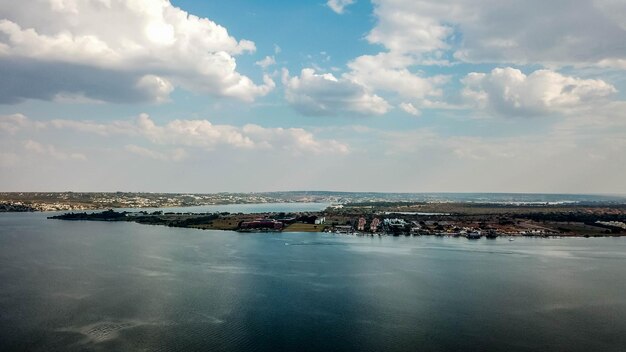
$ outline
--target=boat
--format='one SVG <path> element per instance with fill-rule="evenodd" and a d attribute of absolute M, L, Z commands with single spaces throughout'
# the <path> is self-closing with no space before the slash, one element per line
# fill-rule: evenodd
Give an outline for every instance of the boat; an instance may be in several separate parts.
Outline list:
<path fill-rule="evenodd" d="M 466 238 L 469 239 L 479 239 L 483 236 L 482 235 L 479 231 L 471 231 L 466 234 Z"/>

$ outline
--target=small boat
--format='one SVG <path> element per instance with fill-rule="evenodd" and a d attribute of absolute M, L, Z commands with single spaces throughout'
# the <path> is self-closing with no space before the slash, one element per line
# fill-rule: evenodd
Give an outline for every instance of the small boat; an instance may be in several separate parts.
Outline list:
<path fill-rule="evenodd" d="M 472 231 L 474 232 L 469 232 L 466 234 L 466 238 L 469 239 L 480 239 L 482 236 L 480 232 L 478 231 Z"/>

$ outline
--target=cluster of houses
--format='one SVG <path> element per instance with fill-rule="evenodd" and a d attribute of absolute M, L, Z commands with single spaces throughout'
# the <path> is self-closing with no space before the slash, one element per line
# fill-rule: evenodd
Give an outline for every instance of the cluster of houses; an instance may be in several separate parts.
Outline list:
<path fill-rule="evenodd" d="M 483 237 L 490 238 L 494 238 L 498 236 L 495 230 L 482 230 L 471 227 L 457 227 L 451 222 L 421 221 L 412 221 L 408 222 L 404 219 L 400 218 L 384 218 L 382 221 L 378 218 L 374 218 L 369 222 L 363 217 L 350 221 L 350 224 L 342 225 L 337 225 L 330 229 L 331 232 L 349 234 L 378 234 L 401 235 L 448 235 L 458 237 L 465 237 L 471 239 L 475 239 Z"/>
<path fill-rule="evenodd" d="M 339 233 L 360 235 L 365 234 L 378 234 L 415 236 L 422 235 L 465 237 L 469 239 L 478 239 L 483 237 L 491 239 L 504 235 L 510 236 L 514 235 L 531 236 L 545 236 L 555 234 L 545 229 L 536 229 L 514 232 L 507 231 L 482 224 L 478 226 L 470 225 L 465 225 L 452 221 L 436 221 L 432 220 L 422 221 L 410 221 L 400 218 L 385 218 L 381 220 L 378 218 L 374 218 L 370 221 L 363 217 L 351 220 L 347 225 L 337 225 L 328 230 L 332 232 Z"/>
<path fill-rule="evenodd" d="M 402 235 L 440 235 L 459 237 L 465 237 L 469 239 L 475 239 L 483 237 L 494 238 L 502 234 L 510 234 L 483 224 L 476 226 L 469 224 L 464 225 L 454 221 L 410 221 L 400 218 L 380 218 L 376 217 L 368 219 L 362 216 L 353 218 L 341 224 L 327 225 L 324 231 L 342 234 L 364 235 L 369 234 L 384 234 L 397 236 Z M 280 232 L 292 223 L 305 223 L 319 225 L 323 225 L 327 223 L 326 217 L 309 214 L 302 214 L 286 218 L 260 218 L 249 221 L 244 221 L 239 224 L 238 230 L 244 232 Z M 518 234 L 530 236 L 546 236 L 545 230 L 529 230 Z"/>
<path fill-rule="evenodd" d="M 410 225 L 403 219 L 394 218 L 392 219 L 385 219 L 381 222 L 380 218 L 374 218 L 370 221 L 368 226 L 367 220 L 363 217 L 351 220 L 350 224 L 342 225 L 337 225 L 333 227 L 332 231 L 339 233 L 346 233 L 350 234 L 357 233 L 399 233 L 410 231 Z"/>

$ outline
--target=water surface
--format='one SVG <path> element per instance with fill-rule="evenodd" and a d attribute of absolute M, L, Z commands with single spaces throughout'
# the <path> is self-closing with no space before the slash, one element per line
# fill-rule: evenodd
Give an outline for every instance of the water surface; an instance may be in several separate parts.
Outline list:
<path fill-rule="evenodd" d="M 46 221 L 44 213 L 25 214 L 0 214 L 0 350 L 63 351 L 207 350 L 222 351 L 355 351 L 459 351 L 529 351 L 546 350 L 569 351 L 623 351 L 626 344 L 626 240 L 620 238 L 578 239 L 506 239 L 470 241 L 462 238 L 353 237 L 310 233 L 255 234 L 171 228 L 126 223 Z"/>

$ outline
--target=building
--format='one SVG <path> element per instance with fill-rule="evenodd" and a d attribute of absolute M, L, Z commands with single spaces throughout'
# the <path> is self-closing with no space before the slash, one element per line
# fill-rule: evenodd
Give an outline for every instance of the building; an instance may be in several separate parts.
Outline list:
<path fill-rule="evenodd" d="M 380 220 L 378 218 L 374 218 L 371 223 L 370 226 L 370 231 L 373 232 L 377 232 L 380 224 Z"/>
<path fill-rule="evenodd" d="M 364 217 L 360 217 L 358 221 L 357 230 L 359 231 L 363 231 L 365 230 L 366 220 Z"/>
<path fill-rule="evenodd" d="M 386 232 L 389 232 L 394 234 L 398 234 L 402 232 L 404 232 L 405 228 L 408 224 L 404 219 L 395 218 L 391 219 L 387 218 L 383 220 L 383 225 Z"/>

